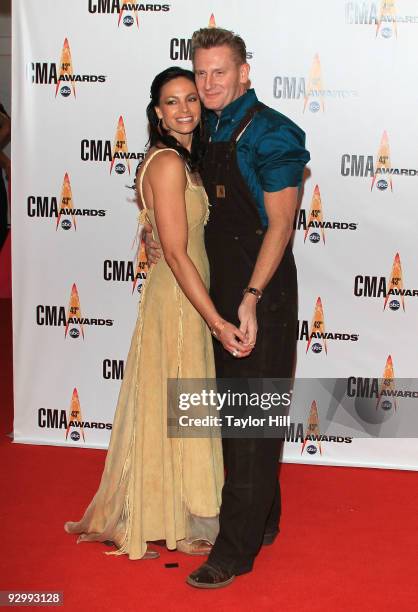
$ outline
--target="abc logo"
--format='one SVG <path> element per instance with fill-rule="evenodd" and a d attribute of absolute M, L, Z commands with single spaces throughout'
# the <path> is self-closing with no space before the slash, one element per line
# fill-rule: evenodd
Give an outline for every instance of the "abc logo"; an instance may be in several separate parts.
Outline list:
<path fill-rule="evenodd" d="M 390 28 L 386 27 L 382 29 L 381 32 L 382 37 L 387 39 L 391 37 L 392 35 L 392 31 Z"/>
<path fill-rule="evenodd" d="M 310 234 L 309 239 L 312 243 L 317 243 L 320 241 L 320 237 L 319 233 L 315 232 L 314 232 Z"/>
<path fill-rule="evenodd" d="M 388 186 L 388 184 L 386 180 L 384 179 L 380 179 L 377 183 L 377 188 L 380 190 L 386 190 Z"/>
<path fill-rule="evenodd" d="M 69 335 L 73 338 L 78 338 L 80 334 L 79 330 L 75 328 L 72 328 L 69 333 Z"/>
<path fill-rule="evenodd" d="M 319 343 L 314 343 L 312 346 L 312 352 L 316 353 L 314 354 L 319 354 L 322 350 L 322 345 Z"/>
<path fill-rule="evenodd" d="M 391 300 L 389 304 L 389 308 L 394 311 L 396 311 L 400 308 L 400 304 L 398 300 L 394 299 L 395 300 Z"/>
<path fill-rule="evenodd" d="M 391 401 L 387 400 L 386 400 L 381 403 L 381 408 L 386 411 L 387 411 L 391 410 L 392 406 L 392 405 Z"/>
<path fill-rule="evenodd" d="M 69 230 L 71 228 L 72 224 L 70 220 L 68 219 L 64 219 L 61 223 L 61 227 L 65 230 Z"/>
<path fill-rule="evenodd" d="M 318 112 L 320 109 L 320 104 L 316 101 L 312 101 L 309 106 L 310 111 L 314 113 Z"/>
<path fill-rule="evenodd" d="M 77 431 L 73 431 L 70 436 L 73 441 L 78 441 L 80 438 L 80 433 Z"/>
<path fill-rule="evenodd" d="M 130 15 L 128 15 L 124 17 L 123 22 L 125 26 L 129 27 L 133 25 L 134 21 L 133 17 Z"/>
<path fill-rule="evenodd" d="M 125 165 L 121 163 L 117 163 L 115 167 L 115 172 L 119 174 L 123 174 L 125 171 Z"/>
<path fill-rule="evenodd" d="M 63 97 L 67 97 L 70 95 L 71 91 L 70 87 L 66 85 L 65 85 L 61 87 L 60 92 Z"/>
<path fill-rule="evenodd" d="M 137 292 L 140 293 L 142 292 L 142 286 L 143 286 L 142 284 L 138 284 L 137 287 Z"/>
<path fill-rule="evenodd" d="M 317 449 L 315 445 L 309 445 L 307 448 L 307 452 L 311 455 L 315 454 L 317 451 Z"/>

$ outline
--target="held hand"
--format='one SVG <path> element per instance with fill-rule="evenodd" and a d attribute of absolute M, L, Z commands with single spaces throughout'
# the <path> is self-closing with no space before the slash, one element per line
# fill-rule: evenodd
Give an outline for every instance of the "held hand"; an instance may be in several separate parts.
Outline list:
<path fill-rule="evenodd" d="M 247 347 L 253 348 L 256 342 L 258 326 L 257 324 L 256 309 L 257 299 L 253 294 L 246 293 L 238 309 L 238 317 L 240 321 L 240 330 L 244 335 L 245 339 L 243 344 Z"/>
<path fill-rule="evenodd" d="M 153 239 L 152 233 L 153 229 L 151 225 L 147 222 L 143 226 L 144 232 L 145 248 L 148 262 L 154 264 L 158 263 L 158 261 L 161 257 L 161 248 L 158 242 Z"/>
<path fill-rule="evenodd" d="M 245 343 L 245 336 L 243 332 L 234 325 L 226 321 L 222 321 L 215 326 L 216 337 L 222 344 L 225 349 L 235 357 L 238 358 L 246 357 L 251 353 L 252 347 Z"/>

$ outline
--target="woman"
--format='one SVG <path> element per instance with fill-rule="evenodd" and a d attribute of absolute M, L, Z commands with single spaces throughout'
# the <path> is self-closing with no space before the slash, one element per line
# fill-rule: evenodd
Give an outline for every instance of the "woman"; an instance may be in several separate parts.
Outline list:
<path fill-rule="evenodd" d="M 132 342 L 114 421 L 111 440 L 100 487 L 81 521 L 64 525 L 68 532 L 81 534 L 79 540 L 113 541 L 119 549 L 114 554 L 128 554 L 131 559 L 154 558 L 159 554 L 147 548 L 147 542 L 165 539 L 168 549 L 176 548 L 190 554 L 207 554 L 217 534 L 223 471 L 220 437 L 196 438 L 167 438 L 167 378 L 215 378 L 210 329 L 229 351 L 238 351 L 243 356 L 249 352 L 242 344 L 245 340 L 241 331 L 220 317 L 208 295 L 209 268 L 204 246 L 203 229 L 208 216 L 208 201 L 197 172 L 201 153 L 200 130 L 201 109 L 192 72 L 174 66 L 157 75 L 151 87 L 151 101 L 147 109 L 150 133 L 150 148 L 137 176 L 137 185 L 142 221 L 148 220 L 163 249 L 164 260 L 150 270 L 142 295 L 140 311 Z"/>

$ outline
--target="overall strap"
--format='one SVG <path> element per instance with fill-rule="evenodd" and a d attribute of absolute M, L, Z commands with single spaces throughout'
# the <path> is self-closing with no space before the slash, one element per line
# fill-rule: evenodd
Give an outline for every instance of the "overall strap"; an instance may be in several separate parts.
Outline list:
<path fill-rule="evenodd" d="M 249 110 L 233 133 L 230 142 L 233 143 L 239 142 L 238 141 L 253 119 L 256 114 L 266 107 L 266 105 L 260 102 L 259 102 L 252 106 Z"/>

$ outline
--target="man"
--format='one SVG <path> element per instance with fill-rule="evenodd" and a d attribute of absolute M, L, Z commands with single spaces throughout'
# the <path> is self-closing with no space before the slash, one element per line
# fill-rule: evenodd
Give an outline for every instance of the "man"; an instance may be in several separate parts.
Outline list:
<path fill-rule="evenodd" d="M 211 204 L 209 221 L 205 231 L 205 242 L 211 270 L 210 294 L 221 316 L 238 325 L 254 348 L 249 356 L 239 359 L 239 354 L 229 354 L 214 340 L 216 378 L 292 378 L 296 346 L 297 304 L 297 277 L 290 241 L 304 165 L 309 161 L 309 153 L 304 149 L 305 134 L 285 116 L 259 103 L 253 89 L 248 89 L 249 75 L 245 43 L 240 37 L 220 28 L 205 28 L 194 33 L 192 40 L 192 58 L 199 95 L 207 111 L 210 139 L 203 166 L 202 179 Z M 277 439 L 232 439 L 224 439 L 224 457 L 226 472 L 220 515 L 220 532 L 207 561 L 187 578 L 188 584 L 200 588 L 218 588 L 230 584 L 236 576 L 251 571 L 254 560 L 262 544 L 271 544 L 277 535 L 281 504 L 277 473 L 282 441 Z M 151 260 L 156 262 L 154 244 L 147 233 L 148 252 Z"/>

